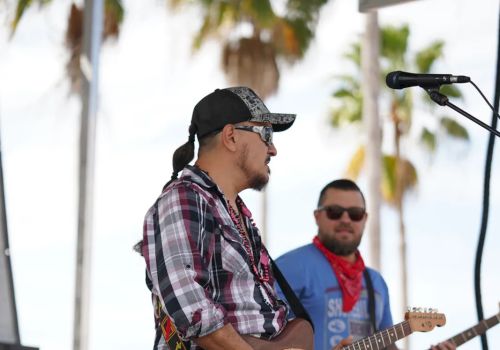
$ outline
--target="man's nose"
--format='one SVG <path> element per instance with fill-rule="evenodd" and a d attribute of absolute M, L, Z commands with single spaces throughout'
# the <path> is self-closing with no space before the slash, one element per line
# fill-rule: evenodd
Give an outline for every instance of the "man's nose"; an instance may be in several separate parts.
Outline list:
<path fill-rule="evenodd" d="M 350 222 L 352 221 L 346 209 L 344 212 L 343 210 L 342 216 L 341 214 L 340 220 L 344 222 Z"/>
<path fill-rule="evenodd" d="M 268 144 L 268 152 L 271 156 L 275 156 L 277 155 L 277 151 L 276 147 L 273 143 L 269 143 L 271 144 Z"/>

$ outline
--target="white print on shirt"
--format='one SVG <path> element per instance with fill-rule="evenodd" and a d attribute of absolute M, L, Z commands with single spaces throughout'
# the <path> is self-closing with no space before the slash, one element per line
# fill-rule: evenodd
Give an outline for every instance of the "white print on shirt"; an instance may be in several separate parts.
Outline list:
<path fill-rule="evenodd" d="M 327 304 L 328 309 L 327 313 L 329 318 L 336 317 L 348 317 L 348 313 L 351 318 L 360 319 L 365 319 L 369 318 L 367 306 L 367 299 L 362 299 L 360 298 L 353 308 L 349 313 L 342 312 L 342 299 L 338 298 L 330 297 Z"/>

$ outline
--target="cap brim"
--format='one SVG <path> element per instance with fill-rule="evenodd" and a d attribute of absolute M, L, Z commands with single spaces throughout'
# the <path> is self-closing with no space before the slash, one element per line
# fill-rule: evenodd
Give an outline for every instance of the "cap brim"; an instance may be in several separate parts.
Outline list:
<path fill-rule="evenodd" d="M 265 113 L 255 117 L 253 117 L 248 121 L 267 123 L 271 123 L 274 132 L 284 131 L 291 127 L 295 120 L 296 116 L 295 114 L 270 113 L 269 113 Z"/>

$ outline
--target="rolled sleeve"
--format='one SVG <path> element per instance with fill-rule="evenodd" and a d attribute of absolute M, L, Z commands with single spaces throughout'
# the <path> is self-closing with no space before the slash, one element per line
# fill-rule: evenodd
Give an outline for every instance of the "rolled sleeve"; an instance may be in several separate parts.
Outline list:
<path fill-rule="evenodd" d="M 206 200 L 197 193 L 191 186 L 181 183 L 168 190 L 168 194 L 164 193 L 146 215 L 145 224 L 145 237 L 148 252 L 145 256 L 148 269 L 153 285 L 153 291 L 159 298 L 163 308 L 172 319 L 181 337 L 185 339 L 204 336 L 213 332 L 225 325 L 226 312 L 222 306 L 215 303 L 211 297 L 212 287 L 206 262 L 210 260 L 213 251 L 213 247 L 215 223 Z"/>

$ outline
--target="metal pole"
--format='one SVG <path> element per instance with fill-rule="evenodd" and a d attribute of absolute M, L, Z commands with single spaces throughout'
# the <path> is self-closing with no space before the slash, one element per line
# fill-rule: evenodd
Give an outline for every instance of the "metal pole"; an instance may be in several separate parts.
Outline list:
<path fill-rule="evenodd" d="M 103 0 L 85 0 L 84 7 L 84 24 L 82 50 L 82 54 L 80 58 L 80 64 L 82 76 L 81 96 L 82 104 L 79 158 L 78 217 L 76 273 L 75 290 L 74 327 L 73 350 L 87 350 L 89 335 L 91 266 L 93 196 L 96 128 L 96 120 L 98 100 L 98 78 L 99 56 L 102 32 L 104 7 Z"/>
<path fill-rule="evenodd" d="M 1 151 L 1 144 L 0 146 L 0 227 L 1 231 L 0 238 L 0 343 L 5 343 L 20 344 L 20 339 L 17 315 L 14 287 L 12 270 L 11 266 L 7 224 L 5 198 L 4 188 L 3 169 Z"/>

